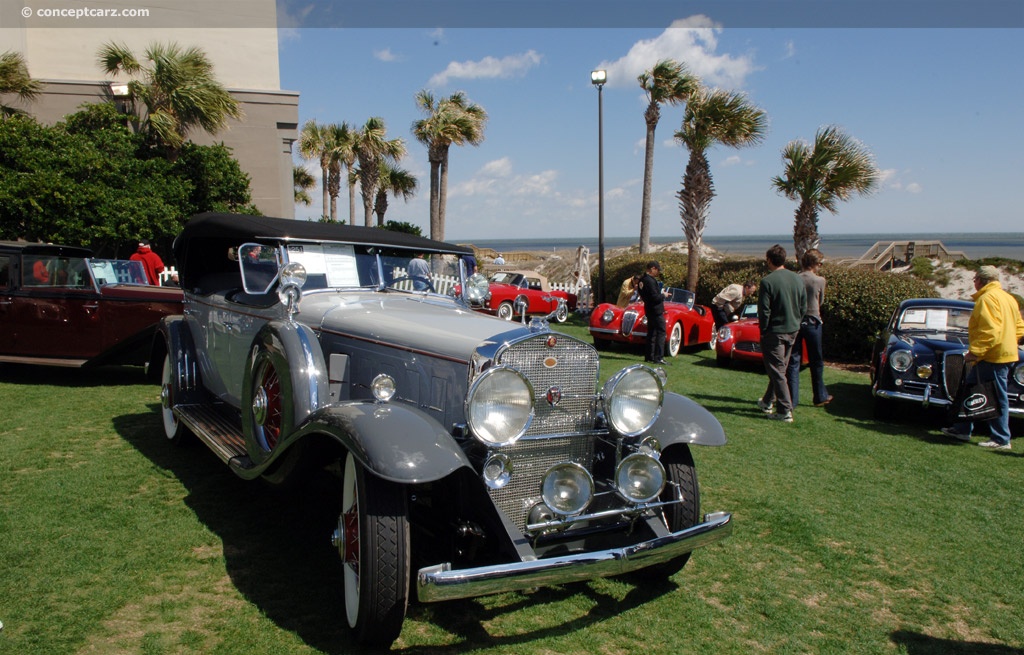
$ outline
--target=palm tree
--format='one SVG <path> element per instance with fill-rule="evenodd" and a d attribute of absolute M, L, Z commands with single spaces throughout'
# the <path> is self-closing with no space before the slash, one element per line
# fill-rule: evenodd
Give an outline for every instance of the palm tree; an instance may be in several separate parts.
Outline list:
<path fill-rule="evenodd" d="M 322 218 L 330 217 L 329 210 L 329 177 L 331 158 L 330 136 L 328 126 L 318 124 L 315 119 L 310 119 L 303 126 L 299 134 L 298 147 L 300 156 L 307 160 L 319 160 L 322 176 Z"/>
<path fill-rule="evenodd" d="M 406 202 L 415 195 L 418 184 L 416 177 L 406 170 L 383 161 L 380 167 L 374 210 L 377 215 L 377 226 L 382 228 L 385 224 L 384 217 L 388 207 L 387 197 L 388 193 L 397 199 L 400 195 Z"/>
<path fill-rule="evenodd" d="M 483 108 L 469 101 L 463 92 L 457 92 L 446 98 L 436 99 L 428 90 L 421 90 L 416 95 L 416 104 L 428 117 L 414 122 L 412 128 L 413 135 L 428 148 L 428 159 L 431 165 L 430 180 L 430 237 L 442 241 L 444 236 L 449 150 L 451 145 L 479 145 L 484 139 L 484 130 L 488 116 Z"/>
<path fill-rule="evenodd" d="M 293 179 L 294 201 L 303 205 L 308 206 L 313 203 L 308 191 L 316 185 L 316 179 L 307 169 L 301 166 L 293 165 Z"/>
<path fill-rule="evenodd" d="M 329 154 L 328 173 L 328 194 L 330 198 L 330 217 L 332 221 L 337 221 L 337 198 L 340 193 L 340 189 L 343 165 L 349 167 L 354 160 L 354 154 L 352 148 L 354 139 L 352 129 L 348 124 L 344 123 L 326 125 L 326 139 L 325 146 Z M 349 221 L 352 222 L 354 211 L 354 186 L 346 174 L 346 179 L 350 192 L 350 212 Z"/>
<path fill-rule="evenodd" d="M 211 62 L 203 51 L 195 47 L 183 49 L 175 43 L 150 45 L 145 52 L 144 64 L 124 45 L 109 43 L 100 48 L 97 59 L 104 72 L 115 77 L 122 73 L 133 78 L 128 81 L 129 94 L 133 101 L 140 101 L 145 108 L 144 115 L 136 105 L 136 126 L 152 143 L 166 149 L 168 159 L 175 160 L 190 132 L 197 128 L 215 135 L 227 126 L 229 118 L 241 119 L 243 114 L 239 104 L 216 79 Z"/>
<path fill-rule="evenodd" d="M 650 212 L 654 158 L 655 130 L 660 118 L 660 104 L 676 105 L 685 102 L 691 93 L 700 86 L 699 78 L 690 74 L 685 65 L 666 58 L 656 63 L 654 67 L 638 76 L 637 80 L 647 96 L 649 103 L 644 113 L 646 128 L 645 161 L 640 230 L 639 253 L 647 253 L 650 249 Z"/>
<path fill-rule="evenodd" d="M 767 127 L 767 115 L 763 110 L 751 104 L 742 93 L 700 87 L 688 98 L 681 129 L 674 134 L 675 138 L 689 149 L 690 153 L 681 189 L 677 195 L 683 228 L 687 238 L 688 248 L 687 288 L 695 292 L 699 271 L 699 259 L 703 232 L 707 221 L 710 203 L 715 194 L 708 160 L 706 154 L 707 150 L 717 144 L 737 148 L 756 144 L 763 140 Z"/>
<path fill-rule="evenodd" d="M 813 145 L 801 140 L 793 140 L 783 148 L 782 155 L 785 166 L 784 175 L 772 178 L 772 184 L 776 190 L 790 200 L 798 200 L 799 204 L 795 214 L 794 244 L 798 262 L 806 250 L 819 247 L 818 214 L 823 207 L 833 214 L 837 213 L 837 202 L 849 200 L 854 193 L 866 195 L 874 191 L 879 181 L 879 173 L 872 154 L 862 143 L 847 135 L 838 126 L 825 126 L 817 131 Z"/>
<path fill-rule="evenodd" d="M 11 93 L 17 94 L 18 98 L 26 103 L 35 99 L 42 90 L 42 83 L 31 78 L 23 54 L 16 52 L 8 51 L 0 54 L 0 95 Z M 26 115 L 25 111 L 0 102 L 0 117 L 7 118 L 17 115 Z"/>
<path fill-rule="evenodd" d="M 400 138 L 386 139 L 386 125 L 381 117 L 371 117 L 355 134 L 353 147 L 359 166 L 359 179 L 364 208 L 364 225 L 372 226 L 372 211 L 379 179 L 381 164 L 392 161 L 397 162 L 406 154 L 405 142 Z"/>

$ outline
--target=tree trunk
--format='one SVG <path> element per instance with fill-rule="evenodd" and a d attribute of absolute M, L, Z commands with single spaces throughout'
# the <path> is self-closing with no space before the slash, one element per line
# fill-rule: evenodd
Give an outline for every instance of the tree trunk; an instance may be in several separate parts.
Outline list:
<path fill-rule="evenodd" d="M 329 217 L 329 167 L 325 163 L 322 167 L 322 217 Z"/>
<path fill-rule="evenodd" d="M 377 215 L 377 223 L 378 227 L 384 227 L 384 218 L 388 205 L 386 192 L 382 189 L 377 192 L 374 210 Z"/>
<path fill-rule="evenodd" d="M 431 148 L 430 161 L 430 239 L 440 240 L 439 235 L 442 229 L 439 222 L 440 172 L 440 160 L 435 158 L 435 153 Z"/>
<path fill-rule="evenodd" d="M 820 237 L 817 230 L 818 224 L 818 213 L 816 204 L 807 200 L 802 200 L 796 212 L 794 228 L 794 245 L 798 266 L 806 251 L 820 246 Z"/>
<path fill-rule="evenodd" d="M 442 148 L 442 159 L 440 165 L 440 177 L 438 205 L 438 222 L 439 230 L 436 239 L 440 241 L 444 241 L 445 225 L 446 201 L 446 191 L 447 187 L 449 151 L 448 147 Z"/>
<path fill-rule="evenodd" d="M 356 184 L 354 179 L 350 178 L 349 181 L 349 225 L 355 225 L 355 213 L 356 209 L 355 196 L 355 190 Z"/>
<path fill-rule="evenodd" d="M 709 164 L 703 151 L 692 151 L 683 178 L 683 186 L 678 195 L 681 220 L 688 244 L 688 256 L 687 289 L 695 292 L 699 276 L 699 262 L 702 234 L 705 229 L 710 203 L 715 194 Z"/>
<path fill-rule="evenodd" d="M 652 188 L 655 130 L 660 117 L 660 109 L 657 103 L 651 102 L 645 112 L 646 132 L 644 177 L 643 184 L 640 230 L 639 253 L 644 254 L 650 252 L 650 211 Z"/>

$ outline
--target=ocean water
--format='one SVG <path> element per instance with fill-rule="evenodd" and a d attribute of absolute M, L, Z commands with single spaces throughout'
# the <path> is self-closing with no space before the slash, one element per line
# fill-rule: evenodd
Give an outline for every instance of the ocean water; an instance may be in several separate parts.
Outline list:
<path fill-rule="evenodd" d="M 1002 257 L 1024 262 L 1024 232 L 1007 233 L 946 233 L 924 234 L 856 234 L 822 235 L 820 248 L 828 259 L 859 258 L 878 241 L 941 241 L 947 250 L 964 252 L 969 259 L 989 257 Z M 574 249 L 581 245 L 587 246 L 594 257 L 598 250 L 597 236 L 578 239 L 506 239 L 452 240 L 459 243 L 470 243 L 480 248 L 492 248 L 500 252 Z M 768 248 L 777 243 L 793 253 L 792 235 L 752 235 L 747 236 L 704 236 L 704 243 L 724 254 L 762 256 Z M 638 239 L 634 237 L 605 237 L 605 249 L 635 245 Z M 652 237 L 652 244 L 674 243 L 685 240 L 682 235 Z"/>

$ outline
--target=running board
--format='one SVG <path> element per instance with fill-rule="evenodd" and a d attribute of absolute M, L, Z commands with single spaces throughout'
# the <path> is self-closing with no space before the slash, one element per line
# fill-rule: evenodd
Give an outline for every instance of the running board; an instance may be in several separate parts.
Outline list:
<path fill-rule="evenodd" d="M 226 411 L 219 410 L 217 406 L 206 404 L 188 404 L 174 406 L 174 413 L 183 424 L 204 443 L 227 465 L 241 469 L 251 469 L 254 465 L 247 452 L 244 438 L 237 420 Z"/>

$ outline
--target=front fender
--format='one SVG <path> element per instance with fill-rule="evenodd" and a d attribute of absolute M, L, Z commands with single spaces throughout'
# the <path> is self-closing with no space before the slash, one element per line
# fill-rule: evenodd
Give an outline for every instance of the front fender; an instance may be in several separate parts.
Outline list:
<path fill-rule="evenodd" d="M 255 376 L 260 365 L 271 365 L 277 374 L 280 392 L 281 414 L 279 426 L 282 444 L 292 441 L 291 434 L 315 411 L 329 402 L 329 388 L 326 364 L 316 336 L 308 326 L 294 322 L 275 321 L 267 324 L 259 331 L 250 348 L 241 391 L 242 427 L 250 457 L 259 464 L 270 460 L 275 446 L 260 438 L 266 425 L 257 425 L 253 406 L 254 396 L 262 383 Z"/>
<path fill-rule="evenodd" d="M 367 468 L 381 478 L 400 483 L 419 483 L 439 480 L 459 468 L 472 465 L 451 435 L 431 416 L 415 407 L 399 403 L 375 403 L 368 400 L 348 403 L 329 405 L 313 413 L 299 428 L 296 436 L 300 438 L 313 433 L 325 434 L 337 440 Z"/>
<path fill-rule="evenodd" d="M 726 441 L 724 430 L 718 420 L 706 409 L 694 401 L 684 396 L 670 392 L 665 394 L 662 410 L 656 422 L 645 435 L 657 438 L 663 448 L 679 443 L 718 446 L 725 445 Z"/>

